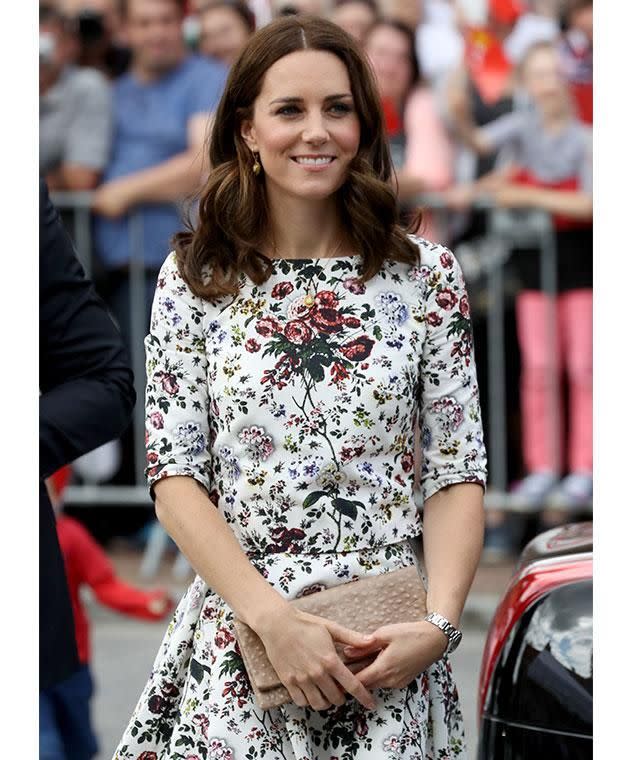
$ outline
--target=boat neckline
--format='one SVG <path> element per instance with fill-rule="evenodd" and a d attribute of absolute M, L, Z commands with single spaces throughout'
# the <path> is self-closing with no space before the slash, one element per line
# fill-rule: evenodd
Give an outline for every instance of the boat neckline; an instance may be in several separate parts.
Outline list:
<path fill-rule="evenodd" d="M 269 257 L 263 254 L 261 254 L 265 260 L 272 262 L 315 262 L 335 260 L 340 260 L 361 258 L 361 254 L 349 254 L 337 256 L 325 257 L 307 257 L 293 258 L 273 257 Z"/>

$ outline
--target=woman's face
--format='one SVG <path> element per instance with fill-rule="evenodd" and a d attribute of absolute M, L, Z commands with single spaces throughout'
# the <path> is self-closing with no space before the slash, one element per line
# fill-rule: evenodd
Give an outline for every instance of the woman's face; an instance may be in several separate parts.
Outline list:
<path fill-rule="evenodd" d="M 321 200 L 332 196 L 345 182 L 349 163 L 357 153 L 360 142 L 360 123 L 352 95 L 349 74 L 343 62 L 332 53 L 310 50 L 301 50 L 283 57 L 270 67 L 264 76 L 261 91 L 254 103 L 253 118 L 242 123 L 241 134 L 250 150 L 259 154 L 265 176 L 266 190 L 276 198 L 286 197 Z"/>
<path fill-rule="evenodd" d="M 375 21 L 375 15 L 372 9 L 365 3 L 360 0 L 352 2 L 348 2 L 334 9 L 331 14 L 331 20 L 356 39 L 359 43 L 363 43 L 369 29 Z"/>
<path fill-rule="evenodd" d="M 523 83 L 526 90 L 538 107 L 544 110 L 555 110 L 566 102 L 567 94 L 567 84 L 562 72 L 561 61 L 559 55 L 555 50 L 545 48 L 531 53 L 530 57 L 525 60 L 523 70 Z"/>
<path fill-rule="evenodd" d="M 243 20 L 235 10 L 219 6 L 205 11 L 201 16 L 201 31 L 199 49 L 202 55 L 213 57 L 224 62 L 229 66 L 236 60 L 249 39 L 250 33 Z"/>
<path fill-rule="evenodd" d="M 365 43 L 365 50 L 372 64 L 381 96 L 392 99 L 396 102 L 403 101 L 410 88 L 413 74 L 408 40 L 402 33 L 390 27 L 384 26 L 378 26 L 369 33 Z"/>

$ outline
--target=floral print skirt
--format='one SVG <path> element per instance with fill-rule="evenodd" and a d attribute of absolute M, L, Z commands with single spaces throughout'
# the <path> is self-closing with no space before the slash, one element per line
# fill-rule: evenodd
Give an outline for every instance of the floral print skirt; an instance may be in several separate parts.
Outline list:
<path fill-rule="evenodd" d="M 403 689 L 374 689 L 376 709 L 370 711 L 347 694 L 345 704 L 319 711 L 289 703 L 265 712 L 257 707 L 234 636 L 233 614 L 228 605 L 197 576 L 179 603 L 160 648 L 150 676 L 114 756 L 114 760 L 318 760 L 371 760 L 375 758 L 415 760 L 452 760 L 466 757 L 462 713 L 448 658 L 442 658 Z M 391 571 L 414 563 L 411 545 L 403 541 L 386 546 L 343 553 L 250 555 L 250 559 L 262 575 L 287 598 L 294 598 L 346 582 L 354 577 Z"/>

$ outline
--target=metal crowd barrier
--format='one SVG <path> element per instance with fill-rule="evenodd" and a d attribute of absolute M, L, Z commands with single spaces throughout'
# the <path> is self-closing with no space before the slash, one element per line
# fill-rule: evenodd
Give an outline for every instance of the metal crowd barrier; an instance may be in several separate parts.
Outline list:
<path fill-rule="evenodd" d="M 489 264 L 486 270 L 489 301 L 487 317 L 489 403 L 487 436 L 489 455 L 489 480 L 485 503 L 487 508 L 509 510 L 507 454 L 507 412 L 505 378 L 504 327 L 504 265 L 514 247 L 539 249 L 541 286 L 552 297 L 556 292 L 556 251 L 554 231 L 550 216 L 542 211 L 523 212 L 494 208 L 490 200 L 480 199 L 474 207 L 488 214 L 488 233 L 482 244 L 485 259 Z M 117 506 L 140 505 L 152 507 L 144 475 L 144 410 L 142 401 L 145 393 L 144 334 L 145 290 L 141 217 L 132 213 L 130 218 L 131 252 L 129 271 L 131 328 L 131 358 L 138 401 L 134 410 L 133 429 L 135 461 L 135 482 L 134 486 L 92 485 L 69 486 L 65 502 L 74 505 L 104 504 Z M 90 193 L 52 193 L 52 200 L 60 210 L 73 212 L 73 222 L 69 231 L 73 236 L 78 256 L 89 276 L 93 272 L 94 256 L 91 233 Z M 152 577 L 157 570 L 168 540 L 164 531 L 157 528 L 149 540 L 143 561 L 142 572 L 145 577 Z M 449 211 L 438 195 L 426 194 L 417 198 L 417 203 L 439 216 L 442 222 L 448 218 Z M 181 554 L 175 567 L 177 576 L 185 575 L 189 568 Z M 550 340 L 555 334 L 555 310 L 550 308 L 548 323 Z"/>
<path fill-rule="evenodd" d="M 65 498 L 67 504 L 77 505 L 94 504 L 104 504 L 116 506 L 126 506 L 130 504 L 153 506 L 148 494 L 144 473 L 145 454 L 144 431 L 144 400 L 146 379 L 144 355 L 145 315 L 144 305 L 146 300 L 145 288 L 142 220 L 139 214 L 131 212 L 130 217 L 130 238 L 131 244 L 129 268 L 130 332 L 130 357 L 134 378 L 134 385 L 138 401 L 134 409 L 132 423 L 134 447 L 135 481 L 134 486 L 69 486 Z M 78 257 L 88 276 L 94 272 L 94 253 L 91 228 L 91 208 L 92 192 L 56 192 L 51 194 L 51 200 L 61 212 L 72 212 L 73 218 L 69 231 L 74 241 Z"/>

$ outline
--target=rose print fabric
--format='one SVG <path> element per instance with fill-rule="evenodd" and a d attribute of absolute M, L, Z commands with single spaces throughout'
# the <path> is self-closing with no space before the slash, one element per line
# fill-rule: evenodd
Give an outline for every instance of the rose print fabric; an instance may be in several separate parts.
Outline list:
<path fill-rule="evenodd" d="M 361 258 L 275 260 L 273 275 L 260 287 L 242 275 L 240 294 L 208 302 L 194 296 L 178 273 L 174 253 L 167 258 L 159 275 L 147 345 L 147 443 L 149 484 L 169 475 L 188 475 L 203 484 L 260 574 L 289 599 L 370 574 L 387 572 L 414 561 L 405 539 L 421 533 L 421 519 L 413 499 L 414 423 L 419 414 L 422 458 L 421 489 L 424 500 L 450 483 L 485 482 L 486 459 L 481 427 L 468 300 L 459 264 L 447 249 L 413 237 L 419 249 L 417 266 L 386 261 L 380 273 L 363 285 L 359 280 Z M 234 637 L 231 609 L 197 576 L 174 614 L 148 682 L 116 752 L 115 760 L 258 760 L 347 760 L 379 757 L 439 760 L 464 757 L 463 723 L 447 657 L 420 675 L 405 689 L 376 690 L 377 709 L 369 712 L 351 697 L 344 706 L 318 712 L 291 704 L 264 713 L 257 708 Z"/>

